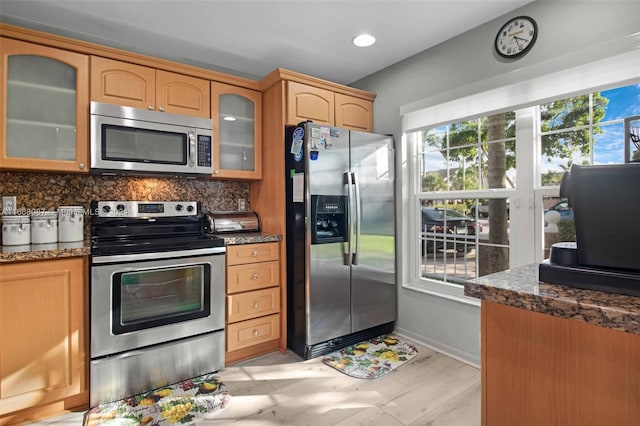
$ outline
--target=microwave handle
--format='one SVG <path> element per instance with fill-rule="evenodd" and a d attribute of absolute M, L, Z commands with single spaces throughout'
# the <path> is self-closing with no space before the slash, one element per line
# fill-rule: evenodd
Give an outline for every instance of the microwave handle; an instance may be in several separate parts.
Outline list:
<path fill-rule="evenodd" d="M 191 167 L 195 166 L 194 165 L 195 154 L 196 144 L 196 137 L 195 132 L 190 132 L 188 133 L 189 137 L 189 150 L 188 165 Z"/>

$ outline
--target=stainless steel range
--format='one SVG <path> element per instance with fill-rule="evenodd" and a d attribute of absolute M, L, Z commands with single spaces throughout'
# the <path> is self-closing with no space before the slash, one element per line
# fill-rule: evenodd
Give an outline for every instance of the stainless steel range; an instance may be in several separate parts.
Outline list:
<path fill-rule="evenodd" d="M 100 201 L 92 203 L 90 274 L 90 329 L 91 333 L 90 406 L 115 400 L 224 368 L 225 249 L 223 240 L 203 233 L 203 218 L 199 202 L 163 202 Z"/>

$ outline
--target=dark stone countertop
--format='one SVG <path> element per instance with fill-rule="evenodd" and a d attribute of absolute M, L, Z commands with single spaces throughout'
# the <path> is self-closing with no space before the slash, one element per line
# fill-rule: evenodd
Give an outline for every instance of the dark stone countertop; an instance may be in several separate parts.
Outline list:
<path fill-rule="evenodd" d="M 218 234 L 214 234 L 219 238 L 224 239 L 226 245 L 230 245 L 249 244 L 256 243 L 273 242 L 282 240 L 282 235 L 269 234 L 256 232 L 254 233 L 238 233 Z"/>
<path fill-rule="evenodd" d="M 39 244 L 18 246 L 0 246 L 0 264 L 5 263 L 39 260 L 47 260 L 68 257 L 86 256 L 90 254 L 90 241 L 86 240 L 81 242 L 65 243 Z M 219 234 L 218 237 L 223 239 L 226 245 L 232 245 L 280 241 L 283 236 L 263 233 L 235 233 L 233 234 Z"/>
<path fill-rule="evenodd" d="M 86 240 L 84 241 L 64 243 L 38 244 L 18 246 L 1 246 L 0 250 L 0 263 L 6 263 L 37 260 L 48 260 L 60 258 L 90 255 L 90 241 Z"/>
<path fill-rule="evenodd" d="M 509 306 L 563 318 L 582 321 L 590 324 L 636 334 L 640 334 L 640 297 L 631 296 L 581 289 L 558 285 L 539 282 L 538 277 L 538 264 L 532 264 L 527 266 L 488 275 L 470 280 L 465 283 L 465 295 Z"/>

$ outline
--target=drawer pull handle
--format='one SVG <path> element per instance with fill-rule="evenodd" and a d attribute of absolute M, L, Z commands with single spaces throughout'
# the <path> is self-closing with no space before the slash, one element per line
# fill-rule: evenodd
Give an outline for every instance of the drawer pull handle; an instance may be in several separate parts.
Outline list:
<path fill-rule="evenodd" d="M 254 273 L 252 277 L 253 280 L 257 280 L 258 278 L 258 274 L 256 274 Z"/>
<path fill-rule="evenodd" d="M 254 336 L 258 336 L 259 335 L 259 331 L 258 330 L 254 330 L 253 333 Z"/>
<path fill-rule="evenodd" d="M 254 308 L 257 309 L 259 308 L 259 303 L 255 303 Z"/>
<path fill-rule="evenodd" d="M 256 250 L 254 250 L 252 254 L 253 257 L 257 257 L 258 255 L 258 251 Z"/>

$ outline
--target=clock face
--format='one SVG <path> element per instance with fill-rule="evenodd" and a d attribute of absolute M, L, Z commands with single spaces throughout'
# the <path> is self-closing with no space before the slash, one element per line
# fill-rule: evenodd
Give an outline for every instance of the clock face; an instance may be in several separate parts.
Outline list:
<path fill-rule="evenodd" d="M 498 33 L 495 40 L 495 48 L 497 53 L 501 56 L 507 58 L 512 58 L 521 56 L 530 50 L 537 38 L 537 25 L 533 18 L 521 16 L 512 19 L 505 24 Z"/>

